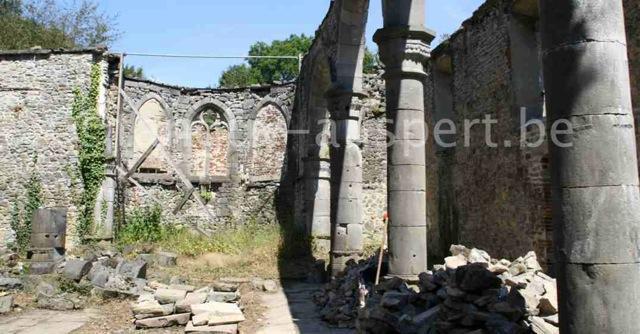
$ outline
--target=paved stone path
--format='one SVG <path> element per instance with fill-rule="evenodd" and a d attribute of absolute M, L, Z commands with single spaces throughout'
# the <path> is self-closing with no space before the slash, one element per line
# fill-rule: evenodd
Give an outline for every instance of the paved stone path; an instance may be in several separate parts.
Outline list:
<path fill-rule="evenodd" d="M 256 333 L 259 334 L 348 334 L 355 333 L 355 331 L 346 329 L 336 329 L 328 327 L 319 317 L 312 299 L 313 293 L 319 289 L 320 285 L 316 284 L 300 283 L 293 283 L 289 282 L 284 284 L 284 289 L 272 294 L 263 294 L 262 301 L 267 308 L 265 315 L 265 326 Z"/>
<path fill-rule="evenodd" d="M 19 313 L 13 313 L 9 316 L 0 317 L 0 333 L 7 334 L 66 334 L 81 327 L 95 315 L 95 310 L 89 310 L 70 312 L 55 311 L 35 309 Z"/>

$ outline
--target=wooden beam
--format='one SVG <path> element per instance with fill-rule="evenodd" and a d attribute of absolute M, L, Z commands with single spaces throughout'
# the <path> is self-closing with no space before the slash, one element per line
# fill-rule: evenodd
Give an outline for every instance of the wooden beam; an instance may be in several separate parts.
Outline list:
<path fill-rule="evenodd" d="M 186 203 L 192 195 L 194 193 L 195 189 L 196 188 L 192 187 L 186 191 L 182 199 L 178 204 L 174 210 L 173 209 L 173 214 L 177 214 L 182 208 Z"/>
<path fill-rule="evenodd" d="M 132 167 L 127 173 L 124 178 L 127 179 L 133 175 L 144 162 L 148 157 L 156 148 L 159 144 L 159 141 L 157 137 L 154 141 L 147 149 L 143 154 L 136 162 Z"/>

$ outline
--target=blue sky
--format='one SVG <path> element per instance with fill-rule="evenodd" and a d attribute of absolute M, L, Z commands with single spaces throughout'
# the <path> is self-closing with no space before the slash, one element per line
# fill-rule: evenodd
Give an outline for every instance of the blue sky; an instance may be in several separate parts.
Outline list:
<path fill-rule="evenodd" d="M 123 34 L 111 47 L 112 51 L 151 53 L 225 55 L 246 55 L 250 45 L 257 41 L 269 41 L 286 38 L 293 33 L 304 33 L 312 36 L 329 8 L 329 0 L 137 0 L 101 0 L 100 4 L 106 12 L 118 14 L 119 27 Z M 205 60 L 147 58 L 128 56 L 126 63 L 143 67 L 147 76 L 152 79 L 172 84 L 196 87 L 215 86 L 222 71 L 231 65 L 241 63 L 243 60 Z M 460 25 L 483 1 L 479 0 L 427 0 L 426 25 L 437 32 L 438 37 L 455 31 Z M 371 38 L 376 29 L 382 26 L 381 0 L 371 0 L 370 14 L 367 30 L 369 48 L 376 50 Z"/>

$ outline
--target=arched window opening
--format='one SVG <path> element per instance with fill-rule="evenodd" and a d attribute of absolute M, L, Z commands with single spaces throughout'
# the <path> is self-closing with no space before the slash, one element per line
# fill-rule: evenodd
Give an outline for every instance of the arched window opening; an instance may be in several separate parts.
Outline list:
<path fill-rule="evenodd" d="M 168 124 L 166 114 L 164 109 L 159 101 L 155 99 L 150 99 L 141 106 L 138 111 L 134 126 L 134 144 L 133 142 L 134 152 L 132 158 L 134 162 L 142 156 L 157 138 L 163 143 L 167 143 L 168 137 Z M 136 172 L 141 173 L 166 173 L 168 169 L 167 165 L 159 149 L 156 148 L 144 161 L 140 166 Z"/>
<path fill-rule="evenodd" d="M 207 179 L 211 177 L 225 177 L 229 175 L 229 166 L 228 162 L 229 150 L 229 127 L 228 122 L 222 112 L 214 107 L 205 107 L 197 115 L 191 124 L 192 156 L 192 176 Z"/>
<path fill-rule="evenodd" d="M 287 144 L 287 125 L 286 120 L 280 108 L 273 104 L 268 104 L 263 107 L 258 112 L 253 126 L 251 175 L 255 181 L 280 180 Z"/>

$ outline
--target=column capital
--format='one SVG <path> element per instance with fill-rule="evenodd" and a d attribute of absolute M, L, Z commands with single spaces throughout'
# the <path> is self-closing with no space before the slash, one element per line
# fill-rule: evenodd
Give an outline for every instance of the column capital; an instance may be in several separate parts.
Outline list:
<path fill-rule="evenodd" d="M 368 97 L 368 95 L 362 92 L 356 92 L 337 86 L 333 86 L 326 93 L 326 98 L 328 102 L 328 107 L 332 120 L 341 120 L 352 119 L 359 120 L 360 116 L 361 108 L 362 103 L 359 102 L 359 99 Z"/>
<path fill-rule="evenodd" d="M 435 33 L 422 26 L 405 26 L 395 27 L 384 27 L 375 33 L 374 40 L 379 46 L 380 58 L 386 67 L 385 78 L 398 75 L 403 76 L 414 75 L 422 77 L 426 75 L 424 68 L 425 64 L 431 55 L 431 51 L 430 44 L 435 37 Z"/>

